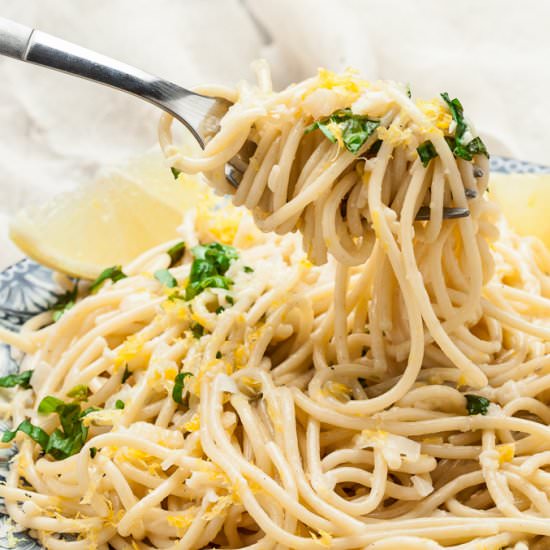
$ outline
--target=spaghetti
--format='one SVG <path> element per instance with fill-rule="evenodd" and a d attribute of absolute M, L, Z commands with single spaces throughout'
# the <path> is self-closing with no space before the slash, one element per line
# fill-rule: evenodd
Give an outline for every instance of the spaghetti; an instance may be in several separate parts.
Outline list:
<path fill-rule="evenodd" d="M 18 389 L 9 408 L 15 426 L 28 425 L 11 435 L 19 448 L 5 485 L 0 488 L 10 516 L 52 549 L 124 548 L 370 549 L 545 549 L 549 542 L 550 390 L 550 254 L 539 241 L 513 235 L 484 196 L 489 175 L 484 148 L 455 99 L 414 102 L 400 84 L 364 82 L 351 72 L 340 75 L 326 72 L 277 94 L 272 91 L 265 68 L 260 66 L 258 87 L 243 85 L 236 91 L 209 90 L 237 102 L 199 158 L 185 157 L 172 142 L 168 117 L 161 121 L 161 146 L 173 166 L 187 172 L 204 172 L 217 192 L 231 195 L 236 207 L 202 187 L 198 208 L 186 214 L 181 230 L 186 252 L 174 241 L 150 251 L 122 269 L 109 272 L 96 292 L 80 300 L 51 325 L 51 312 L 31 320 L 17 336 L 1 330 L 0 338 L 25 351 L 23 371 L 33 370 L 29 389 Z M 236 191 L 225 182 L 224 166 L 251 139 L 257 150 Z M 468 208 L 469 217 L 443 220 L 443 208 Z M 431 208 L 429 222 L 414 221 L 422 206 Z"/>

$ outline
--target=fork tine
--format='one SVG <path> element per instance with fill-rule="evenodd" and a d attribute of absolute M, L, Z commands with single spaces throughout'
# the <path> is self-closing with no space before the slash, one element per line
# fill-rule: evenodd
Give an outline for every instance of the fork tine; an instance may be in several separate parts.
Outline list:
<path fill-rule="evenodd" d="M 453 208 L 443 207 L 443 219 L 453 219 L 466 217 L 470 215 L 470 210 L 466 208 Z M 418 221 L 426 221 L 430 219 L 430 208 L 427 206 L 423 206 L 419 208 L 419 209 L 417 214 L 415 218 Z"/>
<path fill-rule="evenodd" d="M 225 176 L 227 181 L 236 189 L 237 189 L 243 177 L 243 173 L 230 164 L 229 163 L 225 165 Z"/>
<path fill-rule="evenodd" d="M 238 188 L 243 176 L 249 165 L 250 160 L 256 151 L 257 145 L 253 141 L 248 140 L 234 157 L 229 160 L 225 167 L 225 175 L 227 180 L 233 187 Z"/>

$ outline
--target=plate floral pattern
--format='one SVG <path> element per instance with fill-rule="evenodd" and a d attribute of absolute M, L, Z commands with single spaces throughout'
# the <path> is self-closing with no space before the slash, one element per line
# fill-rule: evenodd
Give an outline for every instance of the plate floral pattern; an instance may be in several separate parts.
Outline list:
<path fill-rule="evenodd" d="M 0 273 L 0 326 L 12 330 L 16 330 L 31 317 L 48 309 L 56 300 L 60 292 L 52 271 L 32 261 L 25 259 Z M 25 532 L 19 530 L 6 515 L 0 501 L 0 550 L 39 550 L 43 547 Z M 550 173 L 550 167 L 502 157 L 491 157 L 491 171 L 503 173 Z M 16 355 L 5 344 L 0 344 L 0 377 L 18 371 L 18 362 Z M 0 450 L 0 483 L 5 479 L 10 460 L 15 453 L 15 449 Z M 0 420 L 0 432 L 8 429 L 7 423 Z"/>

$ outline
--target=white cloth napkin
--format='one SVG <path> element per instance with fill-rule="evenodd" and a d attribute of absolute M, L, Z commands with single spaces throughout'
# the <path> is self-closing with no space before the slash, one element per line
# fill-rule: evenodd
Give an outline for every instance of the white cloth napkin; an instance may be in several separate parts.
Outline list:
<path fill-rule="evenodd" d="M 547 92 L 550 87 L 550 65 L 546 59 L 550 48 L 550 3 L 539 0 L 463 0 L 456 2 L 437 0 L 247 0 L 83 0 L 74 3 L 63 0 L 0 0 L 0 15 L 40 29 L 189 86 L 207 82 L 232 83 L 252 76 L 249 65 L 257 57 L 266 57 L 272 64 L 275 85 L 280 87 L 313 74 L 321 66 L 336 70 L 354 65 L 369 78 L 384 78 L 410 82 L 414 95 L 430 98 L 445 90 L 461 99 L 468 116 L 475 121 L 491 152 L 550 164 L 550 114 L 546 114 Z M 0 57 L 0 269 L 21 257 L 6 239 L 8 215 L 31 201 L 39 201 L 93 178 L 98 171 L 146 150 L 156 139 L 157 109 L 128 96 L 70 77 Z"/>

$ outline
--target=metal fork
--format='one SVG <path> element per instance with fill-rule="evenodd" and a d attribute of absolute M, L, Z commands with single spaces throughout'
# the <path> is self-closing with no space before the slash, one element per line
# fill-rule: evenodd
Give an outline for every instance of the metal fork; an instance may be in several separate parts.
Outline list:
<path fill-rule="evenodd" d="M 201 147 L 219 130 L 221 119 L 232 104 L 225 99 L 208 97 L 197 93 L 123 63 L 56 37 L 0 17 L 0 54 L 84 78 L 124 91 L 151 103 L 168 113 L 187 127 Z M 226 164 L 225 171 L 226 178 L 233 187 L 237 188 L 247 168 L 255 147 L 251 142 L 247 142 L 241 151 Z M 455 218 L 469 216 L 468 208 L 444 208 L 443 218 Z M 421 207 L 416 217 L 417 220 L 428 220 L 430 215 L 429 207 Z"/>
<path fill-rule="evenodd" d="M 171 115 L 186 126 L 201 147 L 219 130 L 220 121 L 232 104 L 224 99 L 204 96 L 131 66 L 69 42 L 4 18 L 0 18 L 0 54 L 90 80 L 124 91 L 153 104 Z M 248 165 L 249 157 L 245 157 L 251 148 L 247 147 L 227 164 L 226 175 L 229 182 L 236 187 Z"/>

